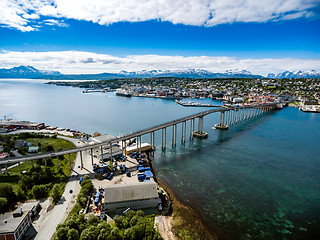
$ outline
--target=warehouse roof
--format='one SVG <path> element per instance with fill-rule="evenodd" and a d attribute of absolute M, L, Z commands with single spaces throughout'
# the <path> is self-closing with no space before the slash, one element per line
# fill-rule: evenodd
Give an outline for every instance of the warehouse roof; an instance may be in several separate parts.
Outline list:
<path fill-rule="evenodd" d="M 158 198 L 157 185 L 155 182 L 151 181 L 149 182 L 130 183 L 124 184 L 116 184 L 109 186 L 108 185 L 105 189 L 105 196 L 104 200 L 105 204 L 118 202 L 129 201 L 137 200 L 141 199 L 145 199 Z"/>
<path fill-rule="evenodd" d="M 0 233 L 10 232 L 14 232 L 28 213 L 27 211 L 22 213 L 24 214 L 18 217 L 13 217 L 13 213 L 12 212 L 8 212 L 0 215 Z"/>

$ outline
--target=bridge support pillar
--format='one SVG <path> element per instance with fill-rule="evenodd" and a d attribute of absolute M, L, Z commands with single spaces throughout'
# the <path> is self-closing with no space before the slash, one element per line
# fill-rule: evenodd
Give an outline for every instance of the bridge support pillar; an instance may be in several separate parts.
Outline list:
<path fill-rule="evenodd" d="M 203 139 L 208 137 L 208 133 L 207 133 L 203 131 L 203 116 L 199 116 L 201 117 L 198 117 L 198 131 L 194 131 L 193 133 L 193 137 L 195 137 Z"/>
<path fill-rule="evenodd" d="M 161 130 L 161 148 L 164 149 L 164 140 L 163 142 L 164 138 L 163 127 Z"/>
<path fill-rule="evenodd" d="M 32 167 L 34 167 L 34 163 L 32 159 L 31 161 Z"/>
<path fill-rule="evenodd" d="M 44 158 L 45 166 L 46 170 L 47 168 L 47 158 Z"/>
<path fill-rule="evenodd" d="M 174 127 L 175 125 L 175 131 L 174 136 L 175 134 L 174 141 L 174 146 L 176 146 L 177 132 L 177 126 L 175 123 Z"/>
<path fill-rule="evenodd" d="M 127 160 L 127 143 L 125 139 L 124 144 L 123 154 L 124 160 Z M 151 146 L 153 146 L 152 143 Z"/>
<path fill-rule="evenodd" d="M 20 162 L 18 162 L 19 169 L 20 175 L 22 173 L 21 168 Z"/>
<path fill-rule="evenodd" d="M 220 122 L 217 124 L 215 124 L 215 128 L 217 129 L 226 130 L 228 129 L 227 120 L 228 116 L 225 114 L 227 114 L 226 112 L 228 111 L 221 111 L 220 114 Z"/>
<path fill-rule="evenodd" d="M 142 138 L 141 137 L 143 136 L 138 137 L 140 138 L 140 142 L 139 140 L 140 144 L 140 147 L 139 152 L 141 155 L 142 149 Z"/>
<path fill-rule="evenodd" d="M 71 156 L 70 152 L 69 154 L 69 162 L 70 170 L 72 170 Z"/>
<path fill-rule="evenodd" d="M 155 147 L 155 132 L 154 131 L 152 132 L 153 138 L 153 146 L 152 147 L 153 151 L 153 155 L 154 155 Z"/>
<path fill-rule="evenodd" d="M 164 149 L 166 149 L 166 127 L 164 130 Z"/>
<path fill-rule="evenodd" d="M 174 146 L 174 125 L 172 125 L 172 146 Z"/>
<path fill-rule="evenodd" d="M 100 156 L 101 154 L 100 160 L 103 161 L 103 146 L 101 146 L 100 149 Z"/>
<path fill-rule="evenodd" d="M 8 175 L 8 168 L 6 163 L 5 166 L 6 172 Z"/>
<path fill-rule="evenodd" d="M 80 163 L 81 166 L 81 170 L 83 167 L 83 160 L 82 151 L 80 151 L 80 157 L 81 165 Z"/>
<path fill-rule="evenodd" d="M 189 139 L 192 139 L 192 118 L 190 121 L 190 135 Z"/>
<path fill-rule="evenodd" d="M 112 150 L 112 143 L 110 141 L 110 160 L 112 161 L 113 160 L 113 156 L 111 155 L 113 155 Z"/>
<path fill-rule="evenodd" d="M 57 158 L 57 167 L 60 168 L 59 157 L 58 155 Z"/>
<path fill-rule="evenodd" d="M 186 127 L 187 129 L 186 121 L 185 121 L 181 124 L 184 124 L 184 136 L 183 141 L 185 144 L 186 140 Z"/>
<path fill-rule="evenodd" d="M 92 167 L 93 165 L 93 149 L 91 147 L 90 151 L 91 153 L 91 157 Z"/>

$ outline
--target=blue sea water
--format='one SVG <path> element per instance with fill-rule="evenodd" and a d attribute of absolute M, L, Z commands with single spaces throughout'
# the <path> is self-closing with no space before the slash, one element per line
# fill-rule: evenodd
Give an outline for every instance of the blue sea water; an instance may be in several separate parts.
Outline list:
<path fill-rule="evenodd" d="M 189 140 L 189 123 L 187 123 L 187 140 L 185 144 L 180 143 L 181 124 L 178 128 L 177 147 L 171 147 L 171 128 L 167 129 L 167 150 L 161 151 L 161 132 L 156 133 L 156 150 L 154 164 L 156 175 L 172 189 L 179 199 L 193 207 L 198 211 L 209 229 L 226 239 L 320 239 L 320 114 L 302 112 L 297 109 L 287 107 L 280 111 L 275 111 L 232 127 L 227 131 L 212 130 L 213 125 L 218 122 L 219 114 L 212 114 L 204 118 L 204 128 L 209 134 L 208 139 L 202 140 L 197 139 Z M 119 97 L 112 93 L 97 93 L 83 94 L 82 89 L 49 85 L 40 80 L 0 80 L 0 117 L 5 115 L 15 119 L 44 122 L 48 125 L 70 128 L 90 133 L 97 131 L 103 134 L 107 133 L 116 136 L 142 129 L 205 110 L 208 108 L 183 107 L 172 101 L 148 98 L 129 98 Z M 217 104 L 218 102 L 207 99 L 194 101 Z M 149 136 L 145 136 L 143 141 L 149 141 Z"/>

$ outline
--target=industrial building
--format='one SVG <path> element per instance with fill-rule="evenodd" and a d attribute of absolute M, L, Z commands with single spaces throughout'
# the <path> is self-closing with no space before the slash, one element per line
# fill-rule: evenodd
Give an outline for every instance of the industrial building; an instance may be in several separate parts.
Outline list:
<path fill-rule="evenodd" d="M 19 121 L 9 120 L 5 119 L 7 120 L 0 121 L 0 128 L 8 129 L 9 130 L 18 129 L 22 129 L 37 130 L 41 129 L 45 127 L 45 124 L 43 123 L 32 122 L 26 121 Z"/>
<path fill-rule="evenodd" d="M 115 212 L 120 210 L 124 210 L 129 208 L 132 209 L 155 208 L 158 206 L 158 197 L 159 197 L 157 189 L 157 184 L 153 181 L 149 181 L 145 182 L 141 182 L 122 184 L 116 184 L 105 187 L 104 192 L 105 193 L 104 200 L 104 210 L 107 212 Z"/>
<path fill-rule="evenodd" d="M 39 202 L 35 201 L 31 201 L 33 202 L 28 202 L 19 207 L 13 212 L 9 212 L 0 215 L 0 240 L 20 240 L 31 224 L 32 217 L 38 213 L 39 207 L 40 207 Z"/>

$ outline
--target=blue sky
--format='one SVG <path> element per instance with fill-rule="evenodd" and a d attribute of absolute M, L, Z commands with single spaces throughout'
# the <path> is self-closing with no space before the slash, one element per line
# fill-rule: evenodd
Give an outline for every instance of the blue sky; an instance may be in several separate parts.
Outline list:
<path fill-rule="evenodd" d="M 126 70 L 133 71 L 145 69 L 169 69 L 200 68 L 220 72 L 230 69 L 246 69 L 254 73 L 265 74 L 269 72 L 278 72 L 286 70 L 320 70 L 320 33 L 319 2 L 303 0 L 280 0 L 277 6 L 272 0 L 257 1 L 245 0 L 239 6 L 239 1 L 232 0 L 200 1 L 177 0 L 181 5 L 169 4 L 160 6 L 155 0 L 135 1 L 137 0 L 109 1 L 93 0 L 82 6 L 73 0 L 74 7 L 61 0 L 23 0 L 21 5 L 16 5 L 10 0 L 3 0 L 8 4 L 0 7 L 0 58 L 1 67 L 11 67 L 19 65 L 32 65 L 38 68 L 57 70 L 66 73 L 88 73 Z"/>

